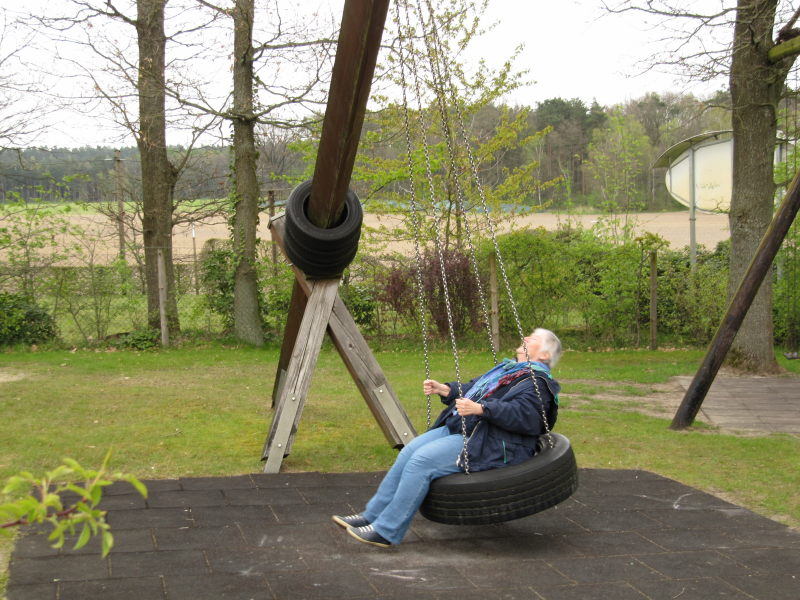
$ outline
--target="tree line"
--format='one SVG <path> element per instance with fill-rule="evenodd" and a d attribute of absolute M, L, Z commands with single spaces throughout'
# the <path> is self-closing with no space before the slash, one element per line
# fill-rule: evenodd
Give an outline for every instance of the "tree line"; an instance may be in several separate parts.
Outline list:
<path fill-rule="evenodd" d="M 116 4 L 97 0 L 69 0 L 41 14 L 4 8 L 6 30 L 13 29 L 20 43 L 2 47 L 0 141 L 5 148 L 25 147 L 50 111 L 66 107 L 102 115 L 136 141 L 141 205 L 140 219 L 150 324 L 159 322 L 157 265 L 162 254 L 166 265 L 167 317 L 171 331 L 179 331 L 171 251 L 171 229 L 184 215 L 178 190 L 183 174 L 196 165 L 209 136 L 230 150 L 225 211 L 231 221 L 231 241 L 236 253 L 235 281 L 236 333 L 244 342 L 263 343 L 263 328 L 258 322 L 254 234 L 260 198 L 258 168 L 260 137 L 288 141 L 302 158 L 296 173 L 309 175 L 337 41 L 337 17 L 321 13 L 302 15 L 303 5 L 239 0 L 218 3 L 190 0 L 127 0 Z M 515 69 L 516 54 L 494 69 L 483 61 L 469 66 L 459 62 L 460 51 L 479 33 L 483 2 L 446 0 L 435 7 L 426 1 L 431 24 L 439 36 L 434 53 L 444 56 L 458 90 L 437 90 L 430 73 L 422 73 L 422 102 L 411 110 L 431 124 L 434 102 L 447 94 L 470 125 L 465 144 L 473 149 L 492 208 L 569 205 L 579 199 L 610 212 L 632 211 L 646 201 L 653 154 L 683 136 L 682 128 L 733 129 L 735 154 L 731 226 L 732 240 L 730 289 L 734 289 L 770 219 L 774 186 L 771 162 L 781 100 L 796 52 L 794 24 L 799 13 L 772 0 L 738 0 L 737 6 L 706 15 L 680 3 L 624 1 L 609 11 L 633 11 L 658 19 L 691 23 L 682 35 L 676 26 L 676 50 L 663 61 L 682 67 L 689 64 L 729 75 L 730 89 L 691 108 L 695 99 L 652 95 L 607 111 L 572 100 L 554 99 L 531 108 L 503 106 L 502 97 L 525 83 L 525 74 Z M 401 160 L 402 108 L 390 91 L 402 80 L 396 42 L 402 38 L 425 40 L 416 23 L 387 22 L 384 49 L 373 88 L 377 109 L 366 124 L 354 179 L 363 199 L 397 205 L 407 187 L 400 172 L 405 163 L 422 175 L 422 156 Z M 446 235 L 458 245 L 465 224 L 461 208 L 455 207 L 455 177 L 467 166 L 463 155 L 447 163 L 447 123 L 430 131 L 430 155 L 424 159 L 434 166 L 432 188 L 448 211 Z M 774 370 L 770 316 L 771 292 L 767 283 L 762 289 L 735 349 L 744 364 L 759 370 Z M 696 51 L 697 32 L 712 27 L 726 34 L 709 36 L 707 46 Z M 423 65 L 426 51 L 421 44 L 415 52 Z M 180 131 L 183 147 L 168 143 Z M 398 6 L 413 9 L 413 2 L 398 0 Z M 271 170 L 279 178 L 293 169 Z M 466 189 L 468 201 L 480 191 Z M 203 210 L 221 210 L 211 202 Z"/>

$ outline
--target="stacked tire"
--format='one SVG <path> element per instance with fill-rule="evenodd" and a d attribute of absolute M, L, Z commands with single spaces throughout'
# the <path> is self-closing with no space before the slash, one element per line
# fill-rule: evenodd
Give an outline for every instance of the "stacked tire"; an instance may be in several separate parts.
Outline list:
<path fill-rule="evenodd" d="M 358 248 L 363 218 L 363 211 L 357 195 L 351 189 L 347 193 L 341 217 L 333 227 L 326 229 L 317 226 L 310 221 L 306 211 L 311 194 L 312 182 L 306 181 L 297 186 L 286 201 L 284 247 L 288 259 L 310 279 L 338 278 L 354 258 Z"/>

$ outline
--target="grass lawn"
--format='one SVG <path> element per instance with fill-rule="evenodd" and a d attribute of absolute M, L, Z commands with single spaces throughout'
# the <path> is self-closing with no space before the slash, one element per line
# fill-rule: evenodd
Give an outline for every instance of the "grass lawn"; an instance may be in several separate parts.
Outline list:
<path fill-rule="evenodd" d="M 55 467 L 65 455 L 88 467 L 98 467 L 106 451 L 113 448 L 112 469 L 129 472 L 143 479 L 248 473 L 261 471 L 260 455 L 272 414 L 270 399 L 278 349 L 237 348 L 211 345 L 151 352 L 109 352 L 92 350 L 0 353 L 0 406 L 5 417 L 0 424 L 0 481 L 23 469 L 37 473 Z M 580 467 L 650 470 L 723 497 L 795 527 L 800 527 L 797 458 L 800 454 L 800 436 L 776 435 L 744 436 L 722 433 L 701 425 L 679 433 L 668 429 L 670 418 L 642 415 L 653 388 L 674 375 L 692 375 L 703 356 L 702 350 L 659 351 L 567 352 L 554 374 L 565 384 L 557 430 L 571 438 Z M 292 453 L 283 463 L 283 470 L 343 472 L 385 469 L 395 457 L 335 351 L 327 344 L 320 358 Z M 419 432 L 425 428 L 426 402 L 420 391 L 424 368 L 418 352 L 382 350 L 377 357 Z M 472 377 L 490 365 L 486 354 L 465 352 L 461 357 L 461 372 Z M 446 381 L 453 371 L 451 355 L 438 352 L 431 357 L 431 376 Z M 4 537 L 0 541 L 0 596 L 11 545 Z M 800 373 L 799 361 L 780 360 L 785 367 Z"/>

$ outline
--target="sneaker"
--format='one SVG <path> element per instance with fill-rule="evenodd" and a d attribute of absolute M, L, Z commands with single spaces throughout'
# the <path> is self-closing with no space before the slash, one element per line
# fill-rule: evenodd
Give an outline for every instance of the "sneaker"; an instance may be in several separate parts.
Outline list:
<path fill-rule="evenodd" d="M 355 528 L 350 526 L 347 530 L 347 533 L 359 541 L 381 547 L 390 547 L 392 544 L 373 529 L 372 525 Z"/>
<path fill-rule="evenodd" d="M 369 525 L 369 521 L 359 514 L 352 514 L 354 515 L 344 516 L 333 515 L 332 520 L 339 525 L 346 528 L 351 527 L 361 527 Z"/>

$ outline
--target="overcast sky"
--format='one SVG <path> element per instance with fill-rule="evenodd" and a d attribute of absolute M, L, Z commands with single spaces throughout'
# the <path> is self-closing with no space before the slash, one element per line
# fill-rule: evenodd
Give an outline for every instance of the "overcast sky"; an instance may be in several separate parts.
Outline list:
<path fill-rule="evenodd" d="M 491 66 L 498 66 L 511 55 L 516 46 L 524 44 L 525 48 L 516 64 L 516 69 L 527 69 L 532 83 L 506 99 L 509 103 L 533 106 L 546 99 L 556 97 L 581 99 L 588 105 L 594 100 L 605 106 L 644 96 L 648 92 L 680 91 L 704 95 L 725 86 L 725 81 L 692 85 L 673 74 L 645 71 L 646 59 L 659 49 L 656 42 L 660 34 L 649 28 L 638 14 L 611 15 L 604 13 L 598 0 L 492 0 L 482 22 L 486 25 L 496 22 L 496 27 L 474 43 L 471 48 L 472 56 L 485 58 Z M 103 121 L 98 119 L 90 121 L 71 115 L 63 119 L 36 143 L 49 146 L 120 145 L 119 132 L 102 131 Z M 309 10 L 316 6 L 324 6 L 340 19 L 343 0 L 295 0 L 298 6 Z M 132 138 L 124 145 L 133 145 Z"/>
<path fill-rule="evenodd" d="M 478 51 L 504 55 L 510 54 L 516 44 L 524 42 L 525 48 L 518 64 L 529 70 L 535 84 L 516 93 L 514 98 L 518 103 L 530 105 L 552 97 L 580 98 L 588 104 L 595 98 L 601 105 L 611 105 L 643 96 L 647 92 L 681 91 L 704 95 L 724 87 L 724 80 L 709 84 L 693 83 L 672 74 L 645 69 L 649 57 L 665 47 L 658 41 L 664 34 L 646 24 L 641 13 L 609 14 L 601 10 L 599 0 L 491 0 L 485 20 L 499 23 L 479 44 Z"/>

